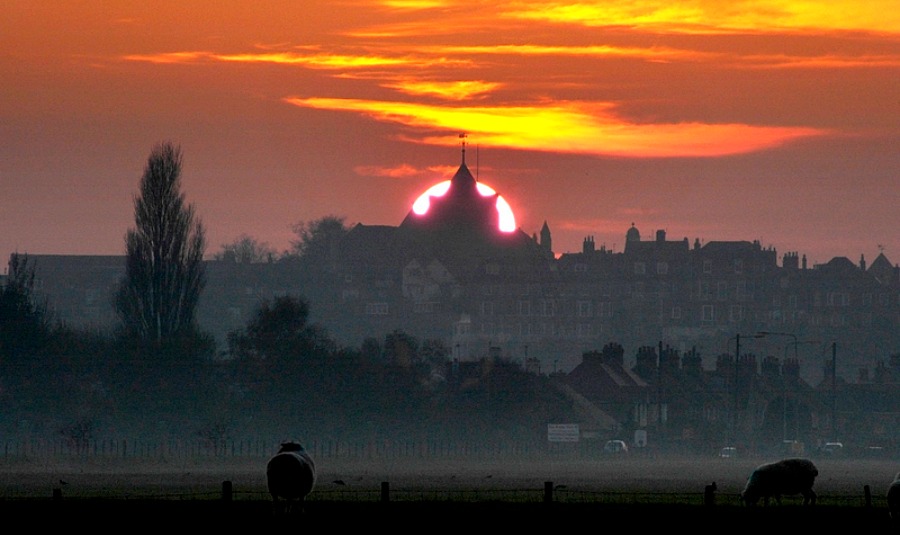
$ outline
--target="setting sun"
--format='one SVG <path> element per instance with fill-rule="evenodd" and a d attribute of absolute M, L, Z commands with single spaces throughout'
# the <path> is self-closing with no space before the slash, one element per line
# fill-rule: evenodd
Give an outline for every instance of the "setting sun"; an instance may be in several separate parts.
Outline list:
<path fill-rule="evenodd" d="M 482 183 L 476 183 L 477 190 L 482 197 L 489 197 L 497 195 L 496 207 L 499 222 L 498 226 L 500 231 L 505 232 L 512 232 L 516 230 L 516 224 L 515 217 L 509 204 L 502 196 L 498 195 L 494 189 Z M 446 180 L 432 186 L 424 193 L 417 198 L 412 207 L 413 212 L 418 215 L 423 215 L 427 213 L 431 204 L 431 197 L 441 197 L 446 194 L 451 185 L 451 180 Z"/>

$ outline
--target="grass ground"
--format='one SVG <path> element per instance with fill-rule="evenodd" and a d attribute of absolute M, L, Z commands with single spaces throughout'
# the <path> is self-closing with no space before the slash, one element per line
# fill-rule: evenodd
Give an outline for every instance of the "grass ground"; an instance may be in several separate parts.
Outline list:
<path fill-rule="evenodd" d="M 712 526 L 791 525 L 828 531 L 847 522 L 860 529 L 887 529 L 888 521 L 884 495 L 900 461 L 827 459 L 815 460 L 821 474 L 814 485 L 820 499 L 814 510 L 801 507 L 798 498 L 786 497 L 782 505 L 748 511 L 736 500 L 751 470 L 765 459 L 639 458 L 622 456 L 597 459 L 518 459 L 511 461 L 421 460 L 350 461 L 335 459 L 318 459 L 318 483 L 306 506 L 306 514 L 281 521 L 325 528 L 334 524 L 419 529 L 424 527 L 463 528 L 476 521 L 528 528 L 632 523 L 644 526 L 671 527 L 672 522 Z M 209 527 L 218 523 L 224 530 L 274 522 L 264 478 L 265 458 L 223 461 L 147 463 L 111 462 L 0 462 L 0 518 L 57 523 L 74 526 L 166 525 L 176 519 Z M 703 488 L 715 480 L 717 487 L 715 508 L 703 506 Z M 548 481 L 554 489 L 551 503 L 544 503 L 544 487 Z M 231 503 L 222 500 L 226 480 L 233 490 Z M 382 483 L 388 483 L 390 503 L 382 503 Z M 55 490 L 61 499 L 51 499 Z M 871 498 L 866 502 L 866 486 Z"/>

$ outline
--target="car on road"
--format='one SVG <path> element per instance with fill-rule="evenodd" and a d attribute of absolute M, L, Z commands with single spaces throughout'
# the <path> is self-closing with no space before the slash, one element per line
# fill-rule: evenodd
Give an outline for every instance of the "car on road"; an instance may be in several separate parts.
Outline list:
<path fill-rule="evenodd" d="M 628 449 L 627 445 L 624 441 L 620 440 L 608 440 L 604 445 L 603 452 L 609 454 L 616 454 L 627 453 Z"/>

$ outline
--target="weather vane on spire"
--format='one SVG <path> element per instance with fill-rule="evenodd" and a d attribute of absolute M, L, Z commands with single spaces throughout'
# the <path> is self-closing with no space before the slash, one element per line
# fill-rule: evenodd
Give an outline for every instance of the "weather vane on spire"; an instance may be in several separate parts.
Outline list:
<path fill-rule="evenodd" d="M 467 134 L 463 132 L 464 133 L 459 133 L 458 137 L 463 141 L 461 141 L 462 151 L 462 163 L 465 164 L 465 158 L 466 142 Z"/>

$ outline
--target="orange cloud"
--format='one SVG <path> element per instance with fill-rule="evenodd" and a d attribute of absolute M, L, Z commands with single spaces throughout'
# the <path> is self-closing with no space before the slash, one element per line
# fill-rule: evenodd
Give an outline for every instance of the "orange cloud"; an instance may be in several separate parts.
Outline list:
<path fill-rule="evenodd" d="M 186 63 L 193 63 L 198 61 L 207 59 L 213 56 L 210 52 L 204 52 L 195 51 L 193 52 L 179 52 L 148 54 L 133 54 L 124 56 L 123 59 L 130 61 L 136 61 L 163 64 Z"/>
<path fill-rule="evenodd" d="M 427 9 L 445 6 L 448 2 L 444 0 L 383 0 L 380 4 L 390 8 L 405 9 Z"/>
<path fill-rule="evenodd" d="M 300 107 L 354 112 L 381 121 L 397 123 L 422 130 L 454 132 L 446 135 L 424 135 L 417 140 L 421 143 L 446 145 L 457 143 L 458 132 L 467 132 L 483 145 L 515 149 L 564 152 L 631 157 L 709 157 L 753 152 L 782 145 L 796 139 L 824 135 L 828 131 L 799 127 L 776 127 L 730 124 L 681 123 L 673 124 L 638 124 L 625 121 L 611 113 L 613 105 L 605 103 L 563 102 L 536 106 L 483 107 L 441 107 L 420 104 L 353 99 L 312 98 L 287 98 L 286 102 Z"/>
<path fill-rule="evenodd" d="M 127 55 L 123 58 L 130 61 L 141 61 L 153 63 L 193 63 L 201 60 L 241 63 L 269 63 L 287 65 L 295 65 L 320 69 L 348 69 L 382 67 L 409 67 L 420 68 L 434 66 L 463 66 L 472 63 L 467 60 L 458 60 L 439 57 L 417 57 L 401 56 L 393 57 L 362 54 L 358 55 L 342 54 L 302 54 L 290 52 L 279 52 L 228 54 L 221 54 L 195 51 L 138 55 Z"/>
<path fill-rule="evenodd" d="M 563 2 L 557 1 L 517 3 L 503 9 L 506 17 L 595 27 L 606 26 L 620 26 L 643 29 L 656 32 L 695 33 L 782 32 L 786 31 L 811 32 L 856 31 L 893 34 L 900 33 L 900 17 L 885 15 L 896 13 L 896 0 L 873 0 L 865 2 L 854 0 L 834 0 L 827 2 L 786 2 L 782 0 L 750 0 L 731 2 L 712 0 L 697 0 L 674 3 L 663 0 L 648 0 L 636 1 L 619 0 L 607 2 Z"/>
<path fill-rule="evenodd" d="M 358 166 L 353 169 L 359 176 L 372 176 L 396 178 L 418 177 L 422 171 L 408 164 L 403 164 L 395 167 L 369 166 Z"/>
<path fill-rule="evenodd" d="M 482 96 L 499 88 L 504 84 L 494 82 L 476 81 L 453 81 L 449 82 L 429 81 L 416 81 L 408 80 L 382 84 L 385 87 L 395 89 L 403 93 L 414 95 L 433 96 L 450 100 L 465 100 Z"/>
<path fill-rule="evenodd" d="M 666 47 L 624 47 L 605 45 L 575 46 L 547 45 L 494 45 L 490 46 L 408 46 L 385 47 L 385 54 L 347 54 L 276 52 L 233 54 L 219 54 L 202 51 L 191 51 L 123 56 L 126 60 L 165 64 L 189 64 L 205 61 L 214 61 L 238 63 L 269 63 L 343 72 L 338 76 L 349 76 L 348 71 L 377 68 L 385 69 L 474 68 L 478 62 L 460 56 L 489 55 L 610 57 L 632 58 L 655 62 L 692 62 L 715 63 L 736 68 L 770 68 L 787 69 L 810 68 L 832 69 L 885 67 L 894 68 L 900 66 L 900 56 L 895 54 L 825 55 L 755 54 L 743 55 L 734 53 L 712 52 Z M 403 80 L 381 84 L 410 95 L 425 95 L 454 100 L 461 100 L 483 96 L 503 86 L 500 82 L 476 80 L 441 81 Z M 381 79 L 389 76 L 382 72 Z"/>
<path fill-rule="evenodd" d="M 423 169 L 407 164 L 402 164 L 394 167 L 374 166 L 358 166 L 353 169 L 359 176 L 368 176 L 394 178 L 416 178 L 433 176 L 440 177 L 452 176 L 457 168 L 452 166 L 429 166 Z"/>

